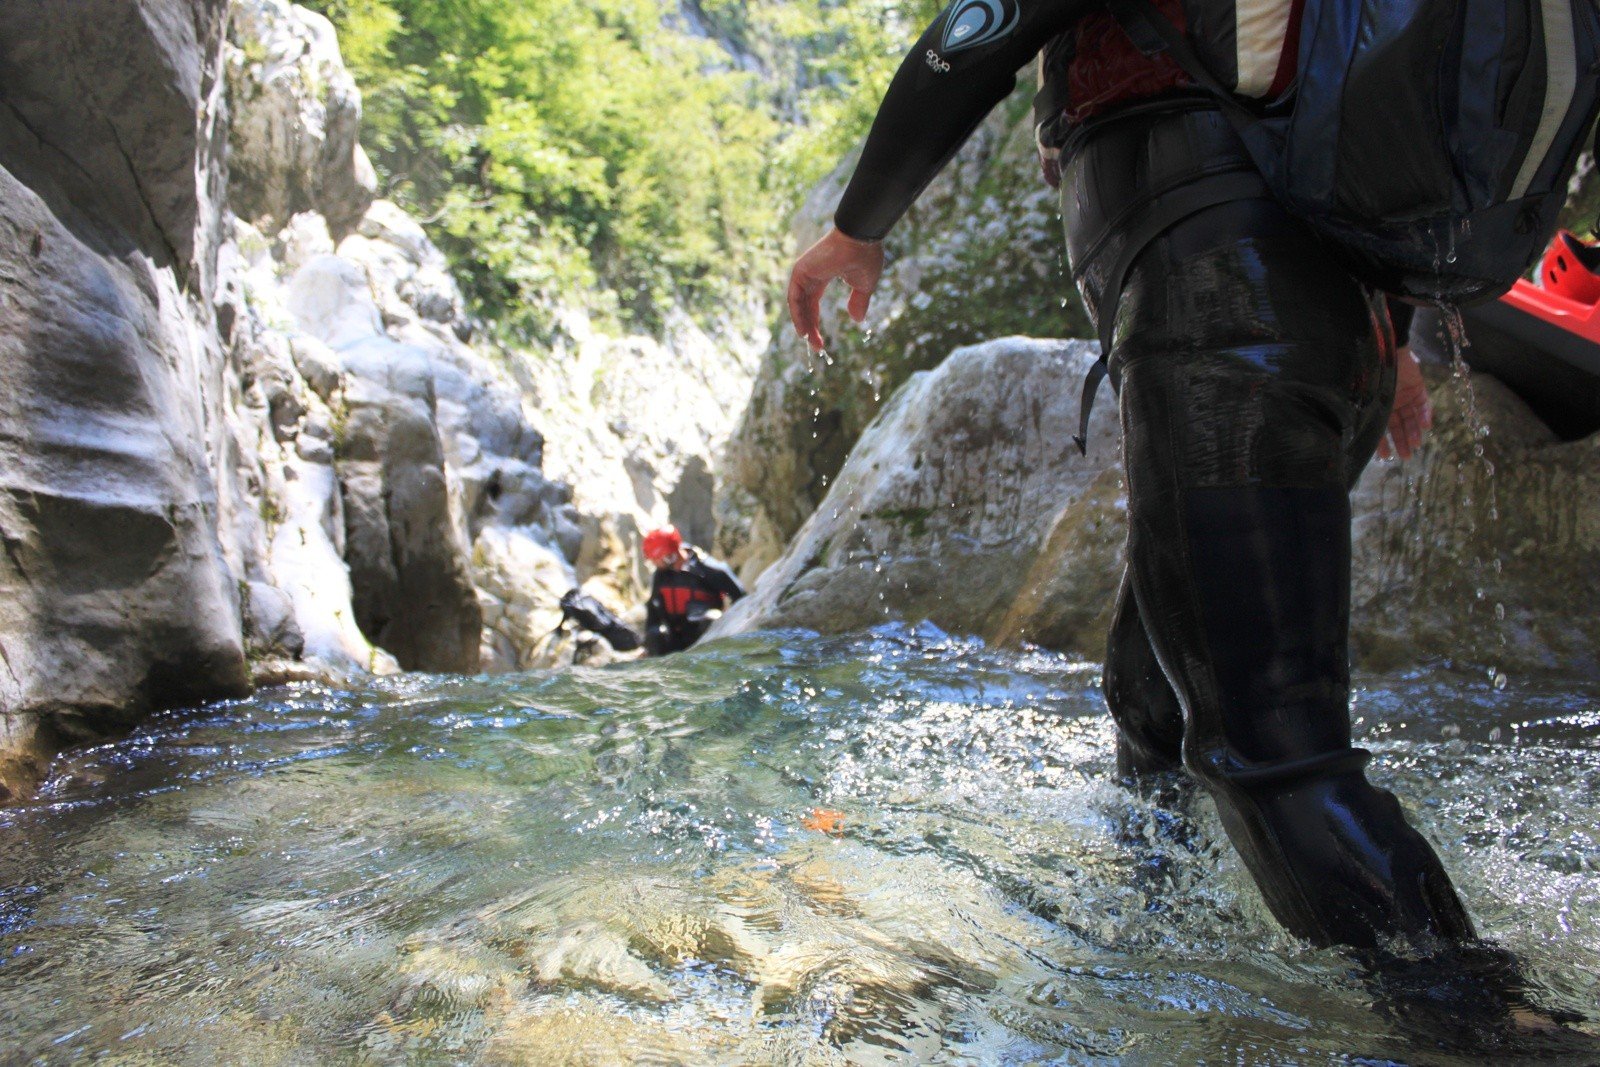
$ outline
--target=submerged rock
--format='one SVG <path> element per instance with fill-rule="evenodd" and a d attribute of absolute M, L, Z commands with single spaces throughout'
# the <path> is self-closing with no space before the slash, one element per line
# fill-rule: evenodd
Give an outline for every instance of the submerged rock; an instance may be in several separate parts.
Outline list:
<path fill-rule="evenodd" d="M 862 436 L 827 497 L 747 599 L 729 610 L 712 635 L 785 625 L 840 632 L 892 619 L 919 620 L 1000 643 L 1027 642 L 1099 659 L 1122 566 L 1126 508 L 1112 398 L 1108 392 L 1096 408 L 1087 459 L 1072 446 L 1081 378 L 1094 358 L 1092 343 L 1012 339 L 956 350 L 935 370 L 913 376 Z M 1432 369 L 1436 427 L 1418 458 L 1369 466 L 1355 491 L 1353 639 L 1359 663 L 1378 669 L 1439 660 L 1502 672 L 1549 669 L 1600 677 L 1600 621 L 1591 609 L 1600 593 L 1600 437 L 1561 444 L 1517 398 L 1492 378 L 1474 374 L 1470 389 Z"/>

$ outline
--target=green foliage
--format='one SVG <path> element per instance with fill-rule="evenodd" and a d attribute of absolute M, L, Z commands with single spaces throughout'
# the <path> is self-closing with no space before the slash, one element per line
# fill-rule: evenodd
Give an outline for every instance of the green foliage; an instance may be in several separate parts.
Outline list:
<path fill-rule="evenodd" d="M 538 337 L 551 331 L 556 304 L 581 292 L 590 306 L 635 326 L 651 327 L 675 300 L 707 314 L 740 288 L 776 283 L 787 221 L 800 196 L 863 134 L 882 90 L 917 27 L 938 11 L 930 0 L 809 0 L 756 4 L 737 0 L 450 0 L 310 0 L 340 28 L 342 52 L 365 93 L 364 139 L 393 197 L 429 220 L 432 234 L 454 261 L 478 310 L 517 336 Z"/>

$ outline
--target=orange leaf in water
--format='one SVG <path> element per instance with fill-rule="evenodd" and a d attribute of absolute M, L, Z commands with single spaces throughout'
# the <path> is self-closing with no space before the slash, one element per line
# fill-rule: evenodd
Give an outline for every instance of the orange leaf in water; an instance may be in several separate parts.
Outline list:
<path fill-rule="evenodd" d="M 842 834 L 844 829 L 844 813 L 835 810 L 818 808 L 813 810 L 801 820 L 802 827 L 818 832 L 836 836 Z"/>

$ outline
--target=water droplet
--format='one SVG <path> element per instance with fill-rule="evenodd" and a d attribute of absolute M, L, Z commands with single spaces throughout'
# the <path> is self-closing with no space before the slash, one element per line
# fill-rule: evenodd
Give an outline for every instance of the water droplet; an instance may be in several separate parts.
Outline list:
<path fill-rule="evenodd" d="M 1503 621 L 1506 617 L 1506 611 L 1503 603 L 1497 603 L 1495 606 L 1495 613 L 1497 620 Z"/>

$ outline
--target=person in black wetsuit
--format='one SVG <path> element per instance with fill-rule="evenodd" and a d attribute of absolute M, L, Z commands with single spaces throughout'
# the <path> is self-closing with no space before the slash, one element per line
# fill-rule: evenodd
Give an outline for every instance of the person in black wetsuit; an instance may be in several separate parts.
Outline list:
<path fill-rule="evenodd" d="M 647 559 L 655 568 L 647 611 L 645 646 L 647 656 L 658 656 L 686 650 L 701 638 L 722 609 L 746 595 L 746 591 L 731 570 L 722 562 L 702 555 L 692 546 L 685 544 L 676 528 L 670 526 L 649 532 L 644 539 L 643 550 Z"/>
<path fill-rule="evenodd" d="M 1016 72 L 1041 52 L 1045 91 L 1060 103 L 1039 127 L 1047 174 L 1060 180 L 1070 266 L 1088 310 L 1101 326 L 1119 396 L 1129 500 L 1128 562 L 1108 643 L 1104 693 L 1118 729 L 1118 769 L 1135 781 L 1182 769 L 1205 786 L 1274 915 L 1295 934 L 1318 943 L 1376 948 L 1398 935 L 1423 949 L 1470 942 L 1474 928 L 1433 848 L 1409 824 L 1394 796 L 1366 780 L 1367 752 L 1353 747 L 1349 717 L 1350 489 L 1386 431 L 1395 389 L 1395 344 L 1385 300 L 1353 279 L 1303 225 L 1267 194 L 1231 125 L 1168 56 L 1144 56 L 1095 0 L 957 0 L 922 35 L 892 81 L 829 232 L 794 264 L 787 298 L 796 330 L 820 349 L 820 294 L 834 278 L 849 284 L 851 317 L 862 319 L 884 263 L 880 240 L 987 113 L 1012 90 Z M 1288 0 L 1253 0 L 1248 21 L 1230 3 L 1158 2 L 1244 101 L 1270 99 L 1293 83 L 1295 8 Z"/>

